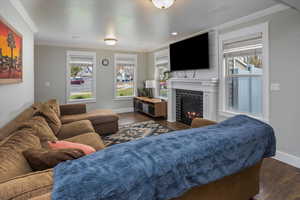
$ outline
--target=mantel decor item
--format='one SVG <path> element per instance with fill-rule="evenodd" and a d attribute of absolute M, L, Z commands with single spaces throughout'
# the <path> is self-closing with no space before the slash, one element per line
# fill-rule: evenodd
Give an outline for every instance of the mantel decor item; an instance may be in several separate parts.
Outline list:
<path fill-rule="evenodd" d="M 4 23 L 2 19 L 0 19 L 0 85 L 3 84 L 13 84 L 22 82 L 23 73 L 22 58 L 22 35 L 16 32 L 15 30 L 5 23 Z"/>

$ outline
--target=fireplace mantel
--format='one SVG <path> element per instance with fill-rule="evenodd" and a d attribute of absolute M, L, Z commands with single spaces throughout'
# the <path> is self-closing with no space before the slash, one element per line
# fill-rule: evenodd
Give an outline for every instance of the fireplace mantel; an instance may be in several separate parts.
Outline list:
<path fill-rule="evenodd" d="M 179 89 L 195 91 L 202 91 L 204 94 L 203 104 L 204 112 L 204 118 L 206 119 L 213 120 L 217 120 L 217 106 L 218 80 L 216 79 L 194 79 L 178 78 L 175 78 L 168 80 L 168 121 L 171 122 L 175 122 L 176 120 L 176 90 Z"/>

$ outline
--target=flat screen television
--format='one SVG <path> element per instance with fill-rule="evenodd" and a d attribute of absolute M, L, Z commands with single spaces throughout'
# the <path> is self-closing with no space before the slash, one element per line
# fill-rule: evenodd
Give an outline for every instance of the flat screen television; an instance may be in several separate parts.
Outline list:
<path fill-rule="evenodd" d="M 205 33 L 205 34 L 200 35 L 181 41 L 170 45 L 170 57 L 171 71 L 193 70 L 204 69 L 209 69 L 209 33 Z"/>

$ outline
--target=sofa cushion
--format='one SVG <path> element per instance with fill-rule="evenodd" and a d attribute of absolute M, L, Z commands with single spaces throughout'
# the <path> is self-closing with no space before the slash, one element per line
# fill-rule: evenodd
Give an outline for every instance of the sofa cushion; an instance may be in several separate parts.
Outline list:
<path fill-rule="evenodd" d="M 5 143 L 0 146 L 0 182 L 21 175 L 31 172 L 32 170 L 22 153 L 24 151 L 30 148 L 41 148 L 40 142 L 39 138 L 32 134 L 32 130 L 28 129 L 25 129 L 18 131 L 11 136 Z"/>
<path fill-rule="evenodd" d="M 60 120 L 56 113 L 55 112 L 48 103 L 42 103 L 38 108 L 37 114 L 42 115 L 46 120 L 50 127 L 54 133 L 56 135 L 59 131 L 62 125 Z"/>
<path fill-rule="evenodd" d="M 89 120 L 93 123 L 91 124 L 97 124 L 108 123 L 116 121 L 119 119 L 118 115 L 111 110 L 96 110 L 86 113 L 74 115 L 65 115 L 61 117 L 61 121 L 63 124 L 72 122 L 76 121 L 85 120 Z"/>
<path fill-rule="evenodd" d="M 55 112 L 60 119 L 61 114 L 60 110 L 60 106 L 58 100 L 54 99 L 52 99 L 47 102 L 50 106 Z"/>
<path fill-rule="evenodd" d="M 52 130 L 49 126 L 45 119 L 41 116 L 36 116 L 31 119 L 21 124 L 20 128 L 30 128 L 34 130 L 33 134 L 40 138 L 40 140 L 42 143 L 48 141 L 54 141 L 58 140 L 56 136 L 54 134 Z"/>
<path fill-rule="evenodd" d="M 18 115 L 15 119 L 11 121 L 3 127 L 0 130 L 0 139 L 1 143 L 5 142 L 5 141 L 9 135 L 10 135 L 17 130 L 18 130 L 20 124 L 32 118 L 36 112 L 36 109 L 32 106 L 30 106 L 30 107 L 26 109 Z"/>
<path fill-rule="evenodd" d="M 65 124 L 63 124 L 57 136 L 60 140 L 64 140 L 64 139 L 73 137 L 77 136 L 81 134 L 93 132 L 95 132 L 93 126 L 89 120 L 82 120 L 80 121 L 76 121 L 71 123 Z"/>
<path fill-rule="evenodd" d="M 63 162 L 69 160 L 73 160 L 81 157 L 85 155 L 85 154 L 82 150 L 78 149 L 61 149 L 57 150 L 37 149 L 29 149 L 25 151 L 24 150 L 23 154 L 33 170 L 39 171 L 49 169 L 54 167 L 61 162 Z"/>
<path fill-rule="evenodd" d="M 31 173 L 25 175 L 19 176 L 9 180 L 0 183 L 0 194 L 1 200 L 27 200 L 33 197 L 39 196 L 48 193 L 52 190 L 53 184 L 53 173 L 52 169 L 50 170 L 43 171 L 39 172 Z"/>
<path fill-rule="evenodd" d="M 71 149 L 79 149 L 84 152 L 85 155 L 88 155 L 96 152 L 96 150 L 92 147 L 91 146 L 79 143 L 72 142 L 66 141 L 58 141 L 54 142 L 48 142 L 49 147 L 53 150 Z"/>
<path fill-rule="evenodd" d="M 97 151 L 101 150 L 105 148 L 105 146 L 102 140 L 98 134 L 96 133 L 88 133 L 84 134 L 70 138 L 64 140 L 66 141 L 88 145 L 92 147 Z"/>

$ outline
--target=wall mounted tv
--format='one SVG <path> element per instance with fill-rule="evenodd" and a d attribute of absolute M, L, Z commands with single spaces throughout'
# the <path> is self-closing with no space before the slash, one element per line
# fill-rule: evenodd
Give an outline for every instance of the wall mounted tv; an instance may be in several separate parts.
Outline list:
<path fill-rule="evenodd" d="M 209 33 L 204 33 L 206 34 L 199 35 L 170 45 L 170 57 L 171 71 L 193 70 L 204 69 L 209 69 Z"/>

